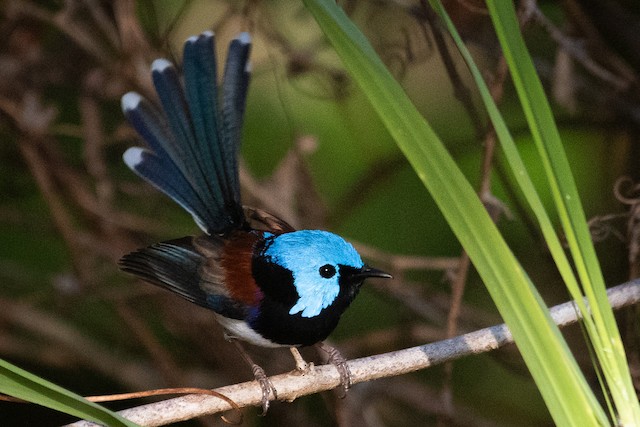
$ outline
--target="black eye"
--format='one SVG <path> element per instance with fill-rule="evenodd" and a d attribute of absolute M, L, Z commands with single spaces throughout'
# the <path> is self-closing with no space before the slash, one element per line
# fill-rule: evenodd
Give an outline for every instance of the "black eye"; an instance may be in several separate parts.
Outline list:
<path fill-rule="evenodd" d="M 333 277 L 336 273 L 336 270 L 334 266 L 329 264 L 328 264 L 321 266 L 319 269 L 319 274 L 324 278 L 329 278 Z"/>

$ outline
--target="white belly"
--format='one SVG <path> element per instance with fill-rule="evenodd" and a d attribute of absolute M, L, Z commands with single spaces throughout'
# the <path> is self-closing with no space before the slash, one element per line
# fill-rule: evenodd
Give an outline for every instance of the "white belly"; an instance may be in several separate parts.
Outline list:
<path fill-rule="evenodd" d="M 228 333 L 230 337 L 245 341 L 251 344 L 263 347 L 286 347 L 286 345 L 277 344 L 263 337 L 252 329 L 243 321 L 227 318 L 220 315 L 216 315 L 217 320 L 225 329 Z"/>

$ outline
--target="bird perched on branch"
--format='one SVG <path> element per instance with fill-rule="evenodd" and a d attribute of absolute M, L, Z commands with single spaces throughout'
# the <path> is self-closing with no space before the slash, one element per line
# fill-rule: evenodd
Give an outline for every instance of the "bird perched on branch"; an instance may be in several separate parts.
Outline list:
<path fill-rule="evenodd" d="M 153 82 L 163 109 L 159 110 L 137 93 L 131 91 L 122 97 L 122 107 L 126 118 L 148 144 L 148 148 L 132 147 L 123 154 L 124 161 L 133 171 L 171 198 L 191 214 L 204 234 L 162 242 L 126 255 L 120 261 L 120 268 L 149 282 L 174 292 L 192 302 L 211 310 L 249 363 L 263 390 L 263 411 L 267 410 L 271 392 L 276 399 L 276 391 L 261 368 L 251 361 L 235 339 L 266 347 L 288 346 L 293 348 L 321 343 L 336 327 L 340 317 L 356 296 L 365 278 L 390 278 L 389 274 L 367 266 L 351 244 L 333 233 L 316 230 L 295 230 L 284 221 L 259 209 L 241 205 L 238 165 L 238 157 L 243 119 L 250 72 L 248 64 L 250 37 L 245 32 L 230 43 L 220 93 L 216 81 L 217 70 L 213 32 L 205 32 L 186 40 L 183 57 L 183 83 L 173 64 L 163 58 L 154 61 L 151 68 Z M 349 372 L 345 361 L 334 348 L 324 347 L 329 353 L 329 360 L 337 366 L 345 391 L 350 385 Z"/>

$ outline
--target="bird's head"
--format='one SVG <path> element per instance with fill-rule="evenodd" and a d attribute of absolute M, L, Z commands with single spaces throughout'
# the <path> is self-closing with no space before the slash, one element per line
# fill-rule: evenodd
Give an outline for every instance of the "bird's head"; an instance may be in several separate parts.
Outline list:
<path fill-rule="evenodd" d="M 329 232 L 316 230 L 302 230 L 274 236 L 261 253 L 270 262 L 290 272 L 298 297 L 288 313 L 294 315 L 298 313 L 303 317 L 314 317 L 320 314 L 323 309 L 331 305 L 340 296 L 344 298 L 347 305 L 356 295 L 364 279 L 369 277 L 390 278 L 389 274 L 366 266 L 353 246 L 338 235 Z"/>

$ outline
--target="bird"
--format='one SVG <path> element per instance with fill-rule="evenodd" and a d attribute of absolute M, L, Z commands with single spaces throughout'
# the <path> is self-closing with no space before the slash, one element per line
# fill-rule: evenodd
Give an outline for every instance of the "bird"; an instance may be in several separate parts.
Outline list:
<path fill-rule="evenodd" d="M 304 369 L 304 362 L 296 348 L 317 345 L 329 354 L 329 361 L 338 368 L 345 393 L 351 382 L 346 362 L 337 349 L 322 343 L 336 327 L 341 316 L 357 295 L 366 278 L 392 278 L 389 274 L 366 265 L 353 245 L 334 233 L 321 230 L 296 230 L 285 221 L 263 210 L 242 205 L 239 175 L 239 149 L 251 68 L 249 60 L 252 37 L 247 33 L 242 33 L 230 42 L 221 83 L 217 84 L 217 67 L 214 32 L 207 31 L 186 40 L 183 51 L 182 73 L 167 59 L 156 59 L 151 66 L 151 75 L 160 108 L 137 92 L 128 92 L 120 99 L 124 116 L 146 143 L 144 147 L 132 146 L 123 153 L 124 163 L 140 177 L 172 199 L 191 215 L 203 233 L 157 243 L 124 255 L 118 263 L 122 270 L 152 284 L 173 292 L 189 301 L 212 311 L 225 332 L 251 366 L 255 378 L 261 386 L 263 414 L 268 410 L 271 393 L 276 400 L 277 392 L 261 367 L 253 362 L 237 340 L 264 347 L 290 347 L 300 369 Z"/>

